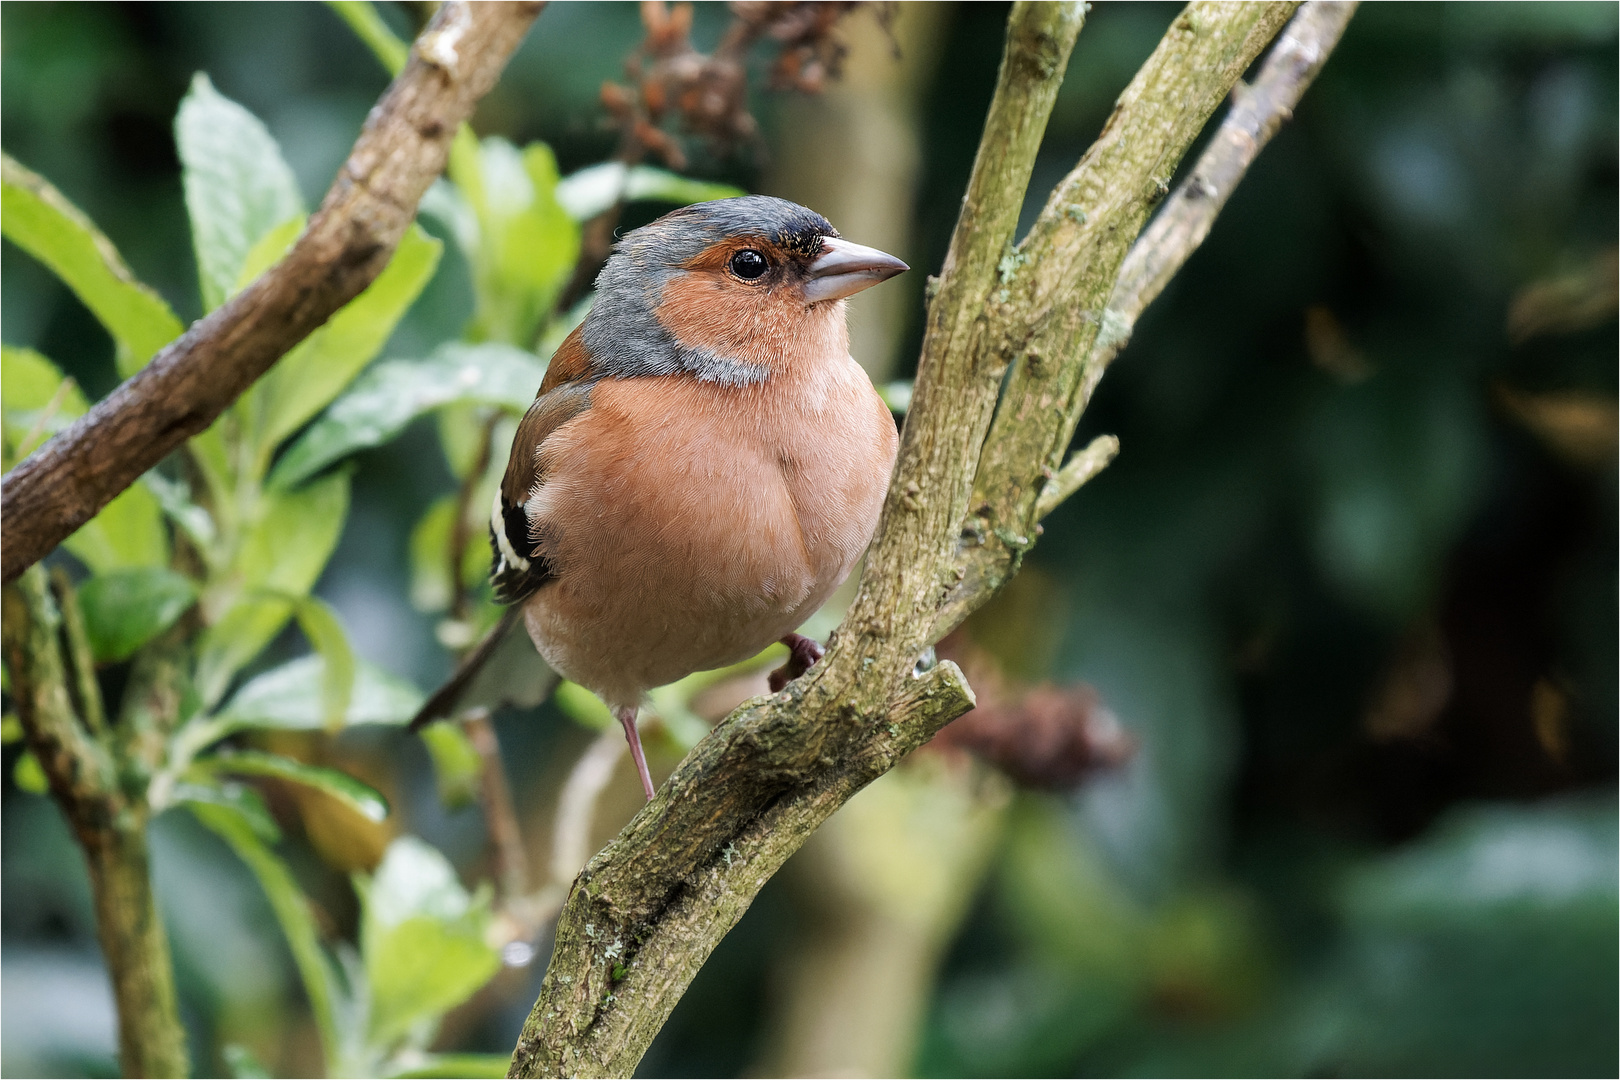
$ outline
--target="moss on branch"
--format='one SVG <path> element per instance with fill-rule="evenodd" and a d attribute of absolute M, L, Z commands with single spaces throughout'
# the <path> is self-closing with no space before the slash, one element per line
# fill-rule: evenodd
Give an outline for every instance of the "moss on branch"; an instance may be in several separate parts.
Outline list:
<path fill-rule="evenodd" d="M 1118 444 L 1106 436 L 1056 470 L 1105 360 L 1129 331 L 1104 317 L 1128 253 L 1196 135 L 1297 6 L 1293 3 L 1190 3 L 1124 94 L 1101 137 L 1053 193 L 1030 235 L 1013 248 L 1013 233 L 1040 141 L 1084 13 L 1084 4 L 1020 3 L 1012 8 L 998 84 L 951 247 L 931 295 L 917 382 L 893 481 L 858 595 L 822 662 L 779 694 L 745 703 L 694 749 L 656 796 L 578 876 L 561 913 L 550 967 L 512 1059 L 512 1076 L 629 1076 L 699 968 L 778 868 L 846 800 L 972 705 L 972 693 L 952 663 L 916 672 L 916 657 L 1011 578 L 1042 517 L 1107 462 Z"/>

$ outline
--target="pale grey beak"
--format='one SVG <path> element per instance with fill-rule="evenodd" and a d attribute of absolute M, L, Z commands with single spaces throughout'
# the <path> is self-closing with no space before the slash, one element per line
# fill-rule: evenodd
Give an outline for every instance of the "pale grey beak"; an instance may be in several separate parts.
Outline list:
<path fill-rule="evenodd" d="M 824 237 L 822 253 L 809 265 L 810 279 L 803 288 L 807 302 L 815 303 L 847 297 L 910 269 L 904 262 L 884 252 L 833 237 Z"/>

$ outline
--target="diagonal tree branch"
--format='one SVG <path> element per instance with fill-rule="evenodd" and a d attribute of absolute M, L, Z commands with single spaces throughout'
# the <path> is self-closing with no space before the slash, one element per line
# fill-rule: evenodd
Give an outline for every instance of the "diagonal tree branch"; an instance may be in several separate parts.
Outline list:
<path fill-rule="evenodd" d="M 497 78 L 543 5 L 537 2 L 470 3 L 458 0 L 444 3 L 412 48 L 410 62 L 373 109 L 354 147 L 320 207 L 287 257 L 232 299 L 194 325 L 119 388 L 10 472 L 0 484 L 0 515 L 4 521 L 4 548 L 0 555 L 0 579 L 10 583 L 187 438 L 203 430 L 279 358 L 370 284 L 385 266 L 414 215 L 418 201 L 444 167 L 452 135 Z"/>
<path fill-rule="evenodd" d="M 655 799 L 578 876 L 561 915 L 548 974 L 514 1053 L 511 1076 L 628 1076 L 701 964 L 777 868 L 841 803 L 971 705 L 971 692 L 949 663 L 918 673 L 916 658 L 926 645 L 984 601 L 1014 572 L 1041 510 L 1045 480 L 1079 418 L 1086 369 L 1127 252 L 1194 137 L 1295 9 L 1293 3 L 1190 3 L 1127 92 L 1099 141 L 1053 195 L 1030 237 L 1013 249 L 1012 232 L 1045 122 L 1084 13 L 1081 4 L 1020 3 L 1013 7 L 998 86 L 952 245 L 930 306 L 917 386 L 887 504 L 855 602 L 823 661 L 781 693 L 744 704 L 693 750 Z"/>
<path fill-rule="evenodd" d="M 1021 372 L 1023 415 L 1038 414 L 1067 395 L 1060 425 L 1046 412 L 1053 440 L 1045 458 L 1030 456 L 1020 476 L 1016 445 L 999 448 L 999 475 L 994 478 L 981 468 L 979 491 L 1002 491 L 1004 499 L 999 505 L 983 497 L 975 499 L 976 515 L 964 528 L 964 578 L 944 608 L 941 626 L 946 630 L 960 622 L 984 587 L 997 588 L 1014 573 L 1037 523 L 1112 459 L 1112 452 L 1099 460 L 1105 436 L 1076 452 L 1060 471 L 1053 468 L 1107 367 L 1128 341 L 1136 320 L 1206 238 L 1214 221 L 1262 148 L 1280 128 L 1333 51 L 1356 8 L 1354 0 L 1313 0 L 1300 6 L 1269 53 L 1252 85 L 1233 84 L 1231 108 L 1193 169 L 1131 246 L 1100 315 L 1086 316 L 1097 327 L 1089 345 L 1076 346 L 1084 357 L 1073 370 L 1079 380 L 1034 396 L 1030 390 L 1043 382 L 1042 346 L 1031 346 Z M 1081 225 L 1090 215 L 1071 205 L 1060 210 Z M 1060 185 L 1042 218 L 1046 221 L 1065 186 Z M 1027 498 L 1033 489 L 1036 501 L 1033 519 L 1026 512 Z M 1040 228 L 1039 223 L 1019 254 L 1023 256 Z M 1072 183 L 1086 166 L 1085 161 L 1064 183 Z M 1027 438 L 1024 448 L 1032 453 L 1040 446 Z M 1197 14 L 1191 6 L 1178 25 Z M 1013 415 L 1005 407 L 997 419 Z"/>

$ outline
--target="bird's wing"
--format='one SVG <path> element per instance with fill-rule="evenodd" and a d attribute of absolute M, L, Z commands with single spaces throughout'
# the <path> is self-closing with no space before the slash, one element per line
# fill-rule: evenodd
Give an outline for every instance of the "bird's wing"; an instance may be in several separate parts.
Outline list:
<path fill-rule="evenodd" d="M 497 602 L 515 605 L 555 576 L 536 551 L 525 506 L 535 488 L 542 480 L 540 447 L 554 431 L 589 407 L 589 395 L 596 378 L 578 328 L 557 348 L 537 397 L 519 423 L 503 479 L 492 507 L 490 530 L 492 554 L 491 580 Z"/>

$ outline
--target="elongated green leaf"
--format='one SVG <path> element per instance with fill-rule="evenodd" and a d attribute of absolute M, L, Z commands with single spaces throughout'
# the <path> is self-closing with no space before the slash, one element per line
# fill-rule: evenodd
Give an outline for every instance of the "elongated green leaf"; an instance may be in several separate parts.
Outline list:
<path fill-rule="evenodd" d="M 118 345 L 117 370 L 125 378 L 146 363 L 157 350 L 180 335 L 184 326 L 161 297 L 136 279 L 112 244 L 84 214 L 44 179 L 20 165 L 7 155 L 0 155 L 0 232 L 45 265 L 65 283 L 105 327 Z"/>
<path fill-rule="evenodd" d="M 340 801 L 372 821 L 383 821 L 388 815 L 387 801 L 371 787 L 338 770 L 304 763 L 272 753 L 242 750 L 197 759 L 196 767 L 215 773 L 268 776 L 295 782 L 321 791 Z"/>
<path fill-rule="evenodd" d="M 397 436 L 411 421 L 424 414 L 456 402 L 497 405 L 519 413 L 531 404 L 546 367 L 530 353 L 507 346 L 488 343 L 474 346 L 453 344 L 438 349 L 430 359 L 386 361 L 369 369 L 282 455 L 271 475 L 271 487 L 286 488 L 299 483 L 331 463 L 358 450 L 379 445 Z"/>
<path fill-rule="evenodd" d="M 745 194 L 743 190 L 730 185 L 696 180 L 652 166 L 627 167 L 620 162 L 606 162 L 577 171 L 561 180 L 556 189 L 556 199 L 577 222 L 584 222 L 612 207 L 616 202 L 657 201 L 684 204 L 735 197 Z"/>
<path fill-rule="evenodd" d="M 426 612 L 444 611 L 452 600 L 451 578 L 448 564 L 450 541 L 458 499 L 457 494 L 448 494 L 432 503 L 412 532 L 410 543 L 411 578 L 410 594 L 412 605 L 418 610 Z M 464 587 L 476 584 L 488 572 L 489 554 L 485 536 L 487 527 L 481 522 L 473 531 L 462 557 L 461 582 Z M 487 511 L 487 499 L 480 507 Z"/>
<path fill-rule="evenodd" d="M 327 1061 L 337 1061 L 342 1048 L 337 1017 L 344 996 L 337 972 L 320 943 L 320 937 L 309 905 L 286 864 L 261 841 L 250 821 L 234 808 L 193 801 L 187 807 L 200 823 L 221 837 L 253 872 L 270 903 L 293 956 L 307 994 Z"/>
<path fill-rule="evenodd" d="M 469 333 L 474 338 L 531 347 L 539 327 L 571 273 L 580 248 L 580 227 L 556 199 L 558 174 L 552 150 L 538 142 L 520 151 L 508 141 L 493 136 L 478 143 L 476 155 L 462 144 L 452 149 L 452 173 L 478 223 L 477 243 L 470 246 L 457 234 L 473 270 L 477 307 Z"/>
<path fill-rule="evenodd" d="M 262 426 L 257 439 L 265 455 L 334 400 L 385 345 L 395 326 L 435 272 L 443 245 L 414 224 L 405 234 L 392 259 L 376 281 L 280 361 L 252 392 L 262 398 Z"/>
<path fill-rule="evenodd" d="M 8 346 L 0 347 L 0 415 L 8 457 L 25 442 L 37 444 L 36 429 L 48 434 L 83 414 L 88 407 L 83 395 L 47 358 L 32 350 Z M 97 515 L 66 540 L 63 545 L 97 574 L 128 568 L 164 566 L 168 561 L 168 543 L 160 509 L 151 492 L 136 484 L 120 494 Z"/>
<path fill-rule="evenodd" d="M 382 1048 L 391 1045 L 420 1020 L 442 1014 L 466 1000 L 500 968 L 499 954 L 484 941 L 489 921 L 488 891 L 470 897 L 441 853 L 416 838 L 406 836 L 391 843 L 371 882 L 356 881 L 362 901 L 362 950 L 372 996 L 370 1021 L 371 1041 Z"/>
<path fill-rule="evenodd" d="M 423 729 L 420 734 L 432 761 L 438 794 L 441 804 L 450 809 L 469 805 L 477 799 L 483 770 L 481 755 L 461 727 L 454 723 L 435 723 Z"/>
<path fill-rule="evenodd" d="M 54 363 L 34 349 L 3 344 L 0 348 L 0 404 L 7 414 L 36 412 L 46 407 L 57 395 L 66 377 Z M 88 404 L 82 392 L 75 385 L 62 399 L 58 406 L 68 418 L 76 418 L 88 410 Z"/>
<path fill-rule="evenodd" d="M 245 257 L 237 273 L 237 277 L 229 291 L 231 296 L 240 291 L 278 262 L 288 253 L 302 232 L 307 222 L 307 217 L 301 213 L 270 228 L 256 241 Z"/>
<path fill-rule="evenodd" d="M 301 629 L 323 661 L 321 687 L 323 721 L 327 730 L 336 730 L 344 724 L 354 689 L 356 660 L 341 622 L 333 609 L 318 597 L 307 597 L 298 602 L 297 616 Z"/>
<path fill-rule="evenodd" d="M 391 31 L 371 3 L 366 0 L 327 0 L 328 6 L 338 14 L 370 49 L 392 76 L 396 76 L 404 69 L 410 46 Z"/>
<path fill-rule="evenodd" d="M 96 573 L 102 574 L 124 569 L 165 566 L 169 560 L 169 546 L 160 508 L 151 491 L 137 483 L 126 489 L 93 518 L 62 544 Z"/>
<path fill-rule="evenodd" d="M 277 843 L 281 836 L 281 831 L 260 794 L 246 785 L 227 780 L 222 782 L 200 770 L 191 770 L 198 778 L 183 780 L 175 785 L 173 797 L 177 803 L 224 807 L 236 813 L 250 826 L 256 836 L 267 843 Z"/>
<path fill-rule="evenodd" d="M 434 1078 L 499 1078 L 507 1076 L 511 1063 L 510 1055 L 496 1054 L 456 1053 L 458 1054 L 427 1055 L 419 1060 L 413 1059 L 412 1067 L 392 1074 L 397 1080 L 408 1078 L 421 1078 L 427 1080 Z"/>
<path fill-rule="evenodd" d="M 88 405 L 82 392 L 74 382 L 67 379 L 54 363 L 35 350 L 3 344 L 0 348 L 0 425 L 3 429 L 6 461 L 12 462 L 31 452 L 47 438 L 87 411 Z"/>
<path fill-rule="evenodd" d="M 200 552 L 207 556 L 211 554 L 217 538 L 217 530 L 212 516 L 209 511 L 192 500 L 190 492 L 184 483 L 168 479 L 154 470 L 143 476 L 142 481 L 156 499 L 165 516 L 181 528 Z"/>
<path fill-rule="evenodd" d="M 219 94 L 204 73 L 197 73 L 176 117 L 176 133 L 186 204 L 191 223 L 204 308 L 211 311 L 226 300 L 250 251 L 266 232 L 305 210 L 294 176 L 265 126 L 248 110 Z"/>
<path fill-rule="evenodd" d="M 205 703 L 210 706 L 221 698 L 233 675 L 267 645 L 294 614 L 294 598 L 306 596 L 320 576 L 340 535 L 348 507 L 349 478 L 339 472 L 294 491 L 271 491 L 264 494 L 257 517 L 244 536 L 234 566 L 243 589 L 221 618 L 204 633 L 198 648 L 197 685 Z"/>
<path fill-rule="evenodd" d="M 325 726 L 326 718 L 322 697 L 325 680 L 325 661 L 320 655 L 305 656 L 261 674 L 245 684 L 215 718 L 226 725 L 220 736 L 232 730 L 263 728 L 290 730 L 316 730 Z M 406 723 L 420 706 L 424 697 L 416 688 L 362 660 L 356 661 L 345 725 L 385 724 L 398 725 Z"/>
<path fill-rule="evenodd" d="M 84 614 L 86 632 L 94 657 L 100 661 L 119 661 L 127 658 L 143 645 L 172 625 L 195 601 L 198 593 L 196 585 L 184 575 L 162 567 L 135 567 L 92 576 L 79 590 L 79 601 Z"/>

